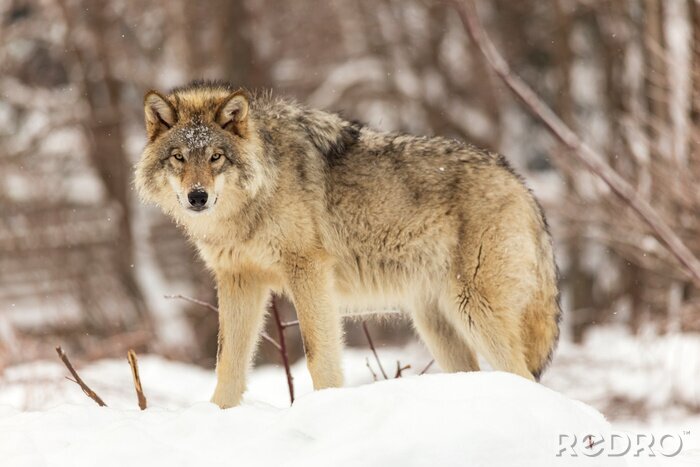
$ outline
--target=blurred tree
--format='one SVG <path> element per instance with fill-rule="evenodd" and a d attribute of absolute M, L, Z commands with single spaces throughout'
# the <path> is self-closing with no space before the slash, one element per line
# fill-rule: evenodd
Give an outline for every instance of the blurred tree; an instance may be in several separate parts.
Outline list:
<path fill-rule="evenodd" d="M 501 89 L 469 42 L 455 14 L 444 3 L 415 0 L 286 1 L 270 0 L 140 2 L 135 0 L 92 2 L 85 0 L 9 0 L 0 4 L 0 329 L 14 340 L 59 334 L 92 355 L 112 346 L 151 344 L 160 351 L 212 364 L 215 351 L 216 319 L 209 311 L 179 303 L 158 301 L 164 293 L 190 293 L 212 302 L 215 296 L 210 277 L 174 225 L 157 211 L 140 205 L 131 191 L 131 167 L 143 143 L 142 96 L 148 88 L 167 88 L 195 78 L 221 78 L 249 88 L 273 88 L 275 92 L 364 121 L 382 129 L 456 137 L 505 153 L 528 177 L 550 217 L 561 265 L 568 324 L 575 340 L 582 339 L 590 325 L 616 320 L 637 329 L 651 322 L 660 329 L 700 330 L 698 291 L 648 231 L 610 193 L 556 147 L 546 133 Z M 699 196 L 694 184 L 700 174 L 700 6 L 697 0 L 521 0 L 478 2 L 485 24 L 512 66 L 590 143 L 610 156 L 609 163 L 635 185 L 695 251 L 700 251 Z M 411 335 L 405 325 L 394 333 L 373 327 L 377 342 Z M 364 343 L 364 337 L 350 324 L 350 343 Z M 184 311 L 186 331 L 171 328 Z M 281 304 L 284 313 L 292 314 L 290 304 Z"/>

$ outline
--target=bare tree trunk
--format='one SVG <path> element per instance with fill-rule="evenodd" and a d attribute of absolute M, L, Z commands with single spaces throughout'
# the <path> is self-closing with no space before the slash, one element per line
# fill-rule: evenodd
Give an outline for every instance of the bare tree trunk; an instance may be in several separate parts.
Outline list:
<path fill-rule="evenodd" d="M 690 14 L 690 24 L 692 29 L 691 60 L 691 96 L 690 116 L 691 128 L 689 132 L 690 141 L 689 144 L 689 166 L 690 172 L 695 174 L 700 173 L 700 4 L 698 0 L 688 0 L 688 10 Z"/>
<path fill-rule="evenodd" d="M 667 66 L 663 57 L 663 52 L 665 48 L 663 4 L 661 0 L 644 0 L 644 31 L 645 71 L 648 102 L 650 117 L 662 123 L 668 119 L 668 103 L 666 97 L 666 91 L 668 87 L 668 80 L 665 70 Z M 655 141 L 654 136 L 659 136 L 651 121 L 648 132 L 652 137 L 651 141 Z"/>
<path fill-rule="evenodd" d="M 593 292 L 594 281 L 590 274 L 584 269 L 581 260 L 582 250 L 585 244 L 578 228 L 574 228 L 569 237 L 566 248 L 568 263 L 564 276 L 564 283 L 569 292 L 570 306 L 573 314 L 572 335 L 575 342 L 581 342 L 585 330 L 595 319 L 596 310 L 593 304 Z M 572 29 L 572 21 L 570 16 L 565 10 L 561 0 L 551 0 L 553 9 L 557 34 L 554 41 L 553 51 L 556 58 L 557 88 L 555 109 L 565 123 L 570 126 L 575 126 L 573 111 L 573 102 L 571 92 L 571 70 L 573 59 L 573 54 L 569 44 L 569 35 Z M 575 177 L 569 173 L 564 173 L 565 183 L 568 199 L 575 199 L 576 194 Z"/>
<path fill-rule="evenodd" d="M 112 74 L 108 50 L 105 43 L 105 33 L 109 30 L 110 20 L 105 17 L 106 4 L 98 4 L 84 12 L 85 26 L 95 42 L 91 44 L 78 43 L 74 37 L 70 37 L 74 54 L 81 72 L 81 80 L 89 111 L 88 121 L 84 125 L 90 146 L 88 154 L 106 190 L 109 201 L 118 206 L 119 214 L 115 220 L 118 224 L 114 260 L 119 279 L 127 294 L 139 319 L 148 329 L 153 330 L 153 322 L 134 272 L 134 251 L 131 224 L 132 211 L 131 207 L 130 190 L 131 173 L 129 159 L 124 150 L 124 134 L 122 126 L 123 113 L 120 107 L 120 84 Z M 72 20 L 76 17 L 65 2 L 60 2 L 69 31 L 73 31 L 76 26 Z M 100 75 L 95 74 L 94 65 L 99 65 Z M 92 53 L 91 60 L 86 58 Z"/>
<path fill-rule="evenodd" d="M 601 17 L 605 17 L 609 21 L 620 21 L 626 16 L 625 11 L 626 5 L 621 2 L 612 2 L 604 5 L 605 12 L 596 12 L 596 32 L 601 45 L 601 51 L 603 62 L 603 70 L 605 81 L 605 112 L 610 129 L 610 138 L 607 150 L 607 161 L 610 166 L 619 173 L 623 174 L 630 183 L 635 183 L 640 170 L 647 170 L 638 167 L 636 161 L 624 135 L 625 130 L 622 123 L 628 114 L 626 107 L 630 97 L 628 89 L 629 85 L 624 82 L 624 58 L 623 54 L 626 38 L 618 34 L 614 34 L 600 22 Z M 611 251 L 610 261 L 624 272 L 625 279 L 622 285 L 627 296 L 631 297 L 632 304 L 630 324 L 635 331 L 638 327 L 642 316 L 646 314 L 646 309 L 643 305 L 644 279 L 646 275 L 644 269 L 637 264 L 626 259 Z M 623 153 L 628 157 L 618 157 Z"/>
<path fill-rule="evenodd" d="M 264 65 L 256 55 L 252 40 L 252 30 L 255 26 L 255 18 L 244 1 L 216 0 L 216 9 L 219 13 L 216 18 L 217 24 L 217 33 L 219 37 L 217 45 L 220 51 L 217 55 L 222 59 L 221 68 L 224 79 L 242 87 L 250 88 L 258 88 L 270 86 L 270 80 L 267 74 L 268 67 Z"/>

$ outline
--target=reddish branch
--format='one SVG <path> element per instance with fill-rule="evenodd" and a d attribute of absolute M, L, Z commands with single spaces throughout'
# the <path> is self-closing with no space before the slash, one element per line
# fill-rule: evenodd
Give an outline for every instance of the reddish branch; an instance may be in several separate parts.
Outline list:
<path fill-rule="evenodd" d="M 131 368 L 134 385 L 137 396 L 139 408 L 144 411 L 147 407 L 147 402 L 142 386 L 139 373 L 138 364 L 135 352 L 130 349 L 127 354 L 128 361 Z"/>
<path fill-rule="evenodd" d="M 270 310 L 274 318 L 278 333 L 279 340 L 280 352 L 286 375 L 288 386 L 290 399 L 290 403 L 294 403 L 294 393 L 293 378 L 291 372 L 286 344 L 286 341 L 284 333 L 285 327 L 284 323 L 281 321 L 275 298 L 273 297 L 270 303 Z"/>
<path fill-rule="evenodd" d="M 612 191 L 624 201 L 649 227 L 685 269 L 696 285 L 700 285 L 700 262 L 692 252 L 661 217 L 651 205 L 638 195 L 634 187 L 628 183 L 609 165 L 605 161 L 604 157 L 579 138 L 538 96 L 524 81 L 512 72 L 508 64 L 495 47 L 485 32 L 479 20 L 473 1 L 450 0 L 465 27 L 470 38 L 484 57 L 489 66 L 504 83 L 520 100 L 531 113 L 539 119 L 564 146 L 571 150 L 573 157 L 606 183 Z"/>
<path fill-rule="evenodd" d="M 363 330 L 381 373 L 385 380 L 388 380 L 389 378 L 382 365 L 375 346 L 368 329 L 366 322 L 363 320 L 362 326 Z M 393 378 L 401 378 L 404 371 L 411 368 L 410 364 L 402 366 L 399 360 L 396 361 L 396 370 Z M 366 359 L 366 365 L 372 376 L 374 381 L 377 381 L 377 375 L 372 368 L 369 362 L 369 359 Z M 420 374 L 422 374 L 432 365 L 432 361 L 431 361 Z"/>
<path fill-rule="evenodd" d="M 397 360 L 397 366 L 394 378 L 401 378 L 402 376 L 402 372 L 407 369 L 408 369 L 412 368 L 410 364 L 404 365 L 406 366 L 401 366 L 400 361 Z"/>
<path fill-rule="evenodd" d="M 73 377 L 73 379 L 67 378 L 72 381 L 79 385 L 83 392 L 100 406 L 105 407 L 107 406 L 101 398 L 90 388 L 87 385 L 80 377 L 76 371 L 61 347 L 61 346 L 56 347 L 56 351 L 58 355 Z"/>
<path fill-rule="evenodd" d="M 366 322 L 363 321 L 362 326 L 365 335 L 367 339 L 376 361 L 381 373 L 385 380 L 389 379 L 382 365 L 372 339 L 368 330 Z"/>

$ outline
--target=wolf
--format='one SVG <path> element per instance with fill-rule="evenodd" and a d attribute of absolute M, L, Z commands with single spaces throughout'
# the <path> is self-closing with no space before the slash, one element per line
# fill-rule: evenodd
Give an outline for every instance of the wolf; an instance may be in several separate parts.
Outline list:
<path fill-rule="evenodd" d="M 343 343 L 342 316 L 349 314 L 399 309 L 410 316 L 416 331 L 444 371 L 479 371 L 477 352 L 495 369 L 537 380 L 550 359 L 559 335 L 558 284 L 552 242 L 542 210 L 532 194 L 504 157 L 452 139 L 381 132 L 332 113 L 308 108 L 293 101 L 249 92 L 223 82 L 194 82 L 164 94 L 148 91 L 144 103 L 147 144 L 135 168 L 135 184 L 143 200 L 154 203 L 180 224 L 215 277 L 219 306 L 219 334 L 216 370 L 217 382 L 212 401 L 223 408 L 239 405 L 246 386 L 246 376 L 264 320 L 270 293 L 289 296 L 297 311 L 308 369 L 316 389 L 342 386 L 341 352 Z"/>

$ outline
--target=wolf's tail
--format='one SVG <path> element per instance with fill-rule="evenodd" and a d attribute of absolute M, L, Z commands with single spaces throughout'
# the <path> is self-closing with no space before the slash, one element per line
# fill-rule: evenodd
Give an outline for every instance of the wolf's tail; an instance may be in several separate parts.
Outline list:
<path fill-rule="evenodd" d="M 550 362 L 559 337 L 559 326 L 561 318 L 561 312 L 559 300 L 558 279 L 558 273 L 553 254 L 550 236 L 545 229 L 540 242 L 539 286 L 535 295 L 527 307 L 523 316 L 522 326 L 526 360 L 528 368 L 536 380 L 539 380 L 541 375 Z"/>

